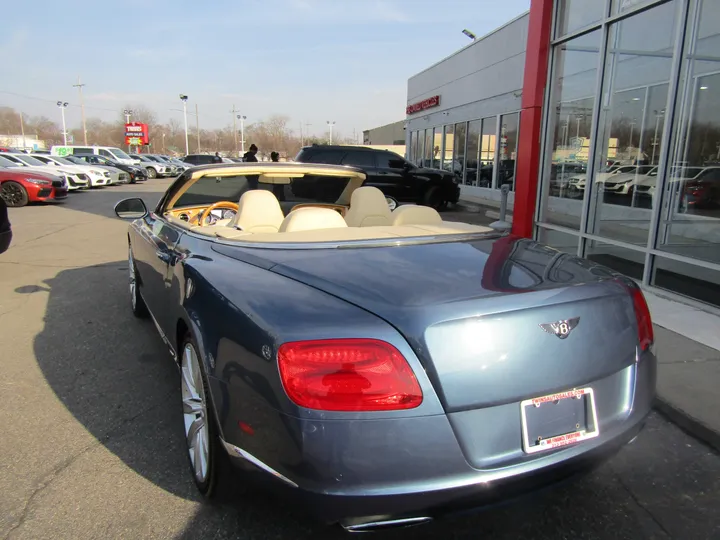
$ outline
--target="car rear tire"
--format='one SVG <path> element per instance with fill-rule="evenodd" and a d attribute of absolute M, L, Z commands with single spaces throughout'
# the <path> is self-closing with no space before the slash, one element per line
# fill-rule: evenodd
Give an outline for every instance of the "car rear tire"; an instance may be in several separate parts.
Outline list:
<path fill-rule="evenodd" d="M 22 207 L 28 204 L 29 198 L 27 191 L 21 184 L 13 181 L 8 181 L 3 183 L 0 189 L 0 197 L 2 197 L 8 207 Z"/>
<path fill-rule="evenodd" d="M 157 177 L 157 172 L 155 168 L 149 167 L 148 169 L 147 167 L 147 172 L 148 178 L 149 178 L 153 179 Z"/>
<path fill-rule="evenodd" d="M 443 198 L 442 193 L 439 186 L 430 186 L 425 193 L 423 200 L 423 205 L 428 206 L 437 210 L 441 210 L 447 202 Z"/>
<path fill-rule="evenodd" d="M 230 471 L 227 470 L 228 458 L 221 443 L 210 397 L 209 385 L 196 343 L 188 331 L 182 342 L 180 350 L 181 388 L 183 419 L 188 459 L 193 480 L 199 492 L 207 498 L 211 498 L 221 491 L 221 479 L 229 476 Z"/>
<path fill-rule="evenodd" d="M 132 313 L 138 318 L 146 318 L 149 316 L 149 312 L 145 303 L 140 293 L 137 278 L 137 272 L 131 247 L 128 246 L 129 285 L 131 300 Z"/>

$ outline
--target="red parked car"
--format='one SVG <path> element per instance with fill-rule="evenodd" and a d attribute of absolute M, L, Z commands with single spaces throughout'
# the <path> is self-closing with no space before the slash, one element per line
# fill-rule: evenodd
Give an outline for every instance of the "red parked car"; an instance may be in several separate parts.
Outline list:
<path fill-rule="evenodd" d="M 18 170 L 0 169 L 0 196 L 9 207 L 20 207 L 32 202 L 56 200 L 67 198 L 68 189 L 66 180 L 54 176 L 36 172 Z"/>

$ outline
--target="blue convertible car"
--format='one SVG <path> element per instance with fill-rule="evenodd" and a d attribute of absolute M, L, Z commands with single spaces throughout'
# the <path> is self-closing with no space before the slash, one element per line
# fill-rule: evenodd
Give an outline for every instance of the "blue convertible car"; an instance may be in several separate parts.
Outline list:
<path fill-rule="evenodd" d="M 119 217 L 132 220 L 127 236 L 132 310 L 138 316 L 150 316 L 179 367 L 188 455 L 194 482 L 207 497 L 228 477 L 218 472 L 227 461 L 262 479 L 324 521 L 357 531 L 423 523 L 455 509 L 485 505 L 547 484 L 597 463 L 637 435 L 654 399 L 656 372 L 652 325 L 643 294 L 634 282 L 597 264 L 489 228 L 445 220 L 432 208 L 410 205 L 390 210 L 383 194 L 375 187 L 362 187 L 366 175 L 359 169 L 339 166 L 284 163 L 247 163 L 196 167 L 181 174 L 151 211 L 141 199 L 126 199 L 115 206 Z"/>

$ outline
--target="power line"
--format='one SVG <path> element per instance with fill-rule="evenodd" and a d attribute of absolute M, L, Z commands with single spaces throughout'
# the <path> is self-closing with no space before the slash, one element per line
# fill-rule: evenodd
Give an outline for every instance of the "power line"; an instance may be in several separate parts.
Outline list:
<path fill-rule="evenodd" d="M 0 94 L 5 94 L 32 100 L 55 104 L 57 100 L 41 98 L 36 97 L 9 91 L 0 90 Z M 116 112 L 120 109 L 112 109 L 99 107 L 89 106 L 85 106 L 85 108 L 89 109 L 106 111 L 111 112 Z M 69 104 L 69 106 L 74 107 L 80 107 L 80 105 L 73 104 Z"/>

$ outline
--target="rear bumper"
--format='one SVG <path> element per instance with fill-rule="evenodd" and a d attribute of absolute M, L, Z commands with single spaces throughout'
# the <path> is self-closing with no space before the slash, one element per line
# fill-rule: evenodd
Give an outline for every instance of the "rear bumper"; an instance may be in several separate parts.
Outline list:
<path fill-rule="evenodd" d="M 654 356 L 648 354 L 638 365 L 631 401 L 622 416 L 602 426 L 600 436 L 577 444 L 539 454 L 515 456 L 504 462 L 486 459 L 487 466 L 471 466 L 467 449 L 458 437 L 447 415 L 386 420 L 370 420 L 350 422 L 302 420 L 279 414 L 274 418 L 265 417 L 270 424 L 277 423 L 275 435 L 284 432 L 290 436 L 284 440 L 273 435 L 273 448 L 257 446 L 245 439 L 254 455 L 267 461 L 250 460 L 252 469 L 266 472 L 264 478 L 312 515 L 324 522 L 340 522 L 351 525 L 365 521 L 419 517 L 435 517 L 464 510 L 483 507 L 524 495 L 599 465 L 639 433 L 651 408 L 655 393 L 656 363 Z M 478 427 L 485 439 L 494 440 L 499 425 L 489 424 Z M 246 470 L 249 462 L 227 445 L 232 461 Z M 242 445 L 242 436 L 231 434 L 230 438 Z"/>

